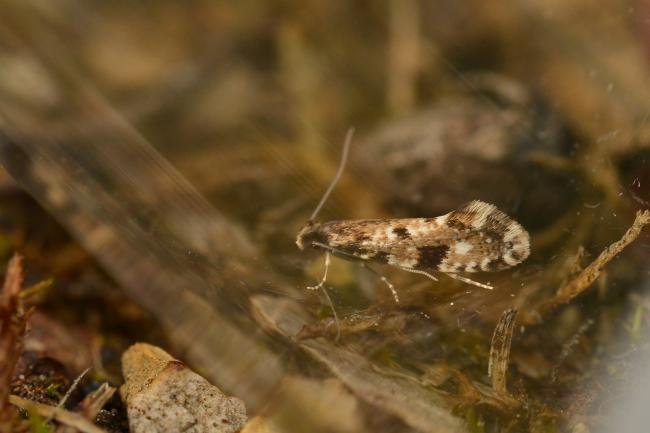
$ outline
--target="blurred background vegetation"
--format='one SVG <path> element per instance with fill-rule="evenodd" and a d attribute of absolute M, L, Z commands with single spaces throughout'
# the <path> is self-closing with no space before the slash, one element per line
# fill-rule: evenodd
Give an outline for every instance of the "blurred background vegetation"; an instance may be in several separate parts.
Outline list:
<path fill-rule="evenodd" d="M 636 211 L 650 207 L 650 1 L 527 0 L 509 2 L 404 0 L 329 2 L 309 0 L 176 1 L 0 0 L 0 129 L 5 170 L 2 180 L 2 255 L 21 250 L 34 274 L 58 281 L 44 302 L 50 313 L 113 343 L 115 353 L 135 339 L 153 340 L 172 348 L 228 392 L 246 399 L 251 414 L 261 413 L 289 431 L 559 431 L 589 431 L 605 424 L 599 409 L 621 394 L 613 384 L 634 382 L 633 352 L 647 350 L 648 233 L 608 266 L 603 276 L 564 299 L 557 289 L 579 277 L 580 271 L 631 226 Z M 325 219 L 438 216 L 474 198 L 494 203 L 521 222 L 532 234 L 532 256 L 515 270 L 477 277 L 496 286 L 495 292 L 481 292 L 443 277 L 439 283 L 383 268 L 403 299 L 397 306 L 376 277 L 353 264 L 336 259 L 330 272 L 331 296 L 342 320 L 342 344 L 333 343 L 332 313 L 317 293 L 303 290 L 320 276 L 323 257 L 300 254 L 293 240 L 333 176 L 345 132 L 352 126 L 357 131 L 347 172 L 321 217 Z M 487 370 L 492 334 L 504 310 L 518 310 L 506 390 L 491 388 Z M 119 294 L 118 285 L 153 317 Z M 65 227 L 65 232 L 41 209 L 41 205 Z M 23 185 L 40 205 L 16 187 Z M 118 367 L 107 376 L 120 380 Z"/>

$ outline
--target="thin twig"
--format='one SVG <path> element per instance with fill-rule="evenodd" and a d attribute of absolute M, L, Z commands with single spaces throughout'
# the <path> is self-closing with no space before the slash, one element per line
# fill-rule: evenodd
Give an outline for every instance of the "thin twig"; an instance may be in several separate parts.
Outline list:
<path fill-rule="evenodd" d="M 552 303 L 554 305 L 566 303 L 581 293 L 591 285 L 600 275 L 604 266 L 622 251 L 626 247 L 637 238 L 644 227 L 650 223 L 650 210 L 638 211 L 636 217 L 632 225 L 620 239 L 606 248 L 601 253 L 596 259 L 574 278 L 564 285 L 557 291 Z"/>
<path fill-rule="evenodd" d="M 650 210 L 637 211 L 635 220 L 631 226 L 619 240 L 613 243 L 603 250 L 595 260 L 575 275 L 569 275 L 567 281 L 563 282 L 552 298 L 548 300 L 540 302 L 535 306 L 526 311 L 522 318 L 522 322 L 527 325 L 540 324 L 544 315 L 561 305 L 567 303 L 590 287 L 593 282 L 600 276 L 605 266 L 639 236 L 644 227 L 650 223 Z M 579 260 L 581 253 L 579 249 L 572 271 L 579 269 Z"/>

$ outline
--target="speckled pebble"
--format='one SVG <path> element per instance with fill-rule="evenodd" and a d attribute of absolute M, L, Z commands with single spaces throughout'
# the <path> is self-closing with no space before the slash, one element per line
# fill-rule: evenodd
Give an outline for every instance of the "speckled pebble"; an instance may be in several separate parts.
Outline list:
<path fill-rule="evenodd" d="M 229 433 L 238 431 L 246 422 L 246 413 L 244 403 L 237 398 L 225 396 L 218 388 L 158 347 L 142 343 L 138 343 L 130 347 L 122 356 L 122 368 L 126 383 L 119 389 L 127 408 L 130 429 L 131 433 L 170 433 L 174 432 L 195 433 Z"/>

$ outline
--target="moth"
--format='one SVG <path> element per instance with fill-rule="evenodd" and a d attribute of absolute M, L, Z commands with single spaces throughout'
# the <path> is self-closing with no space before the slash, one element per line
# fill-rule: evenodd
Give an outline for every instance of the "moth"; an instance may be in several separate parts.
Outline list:
<path fill-rule="evenodd" d="M 490 203 L 474 200 L 444 215 L 430 218 L 377 219 L 343 220 L 320 223 L 315 221 L 316 217 L 340 178 L 347 159 L 353 131 L 349 130 L 347 134 L 338 171 L 310 218 L 297 235 L 296 244 L 300 250 L 312 249 L 325 252 L 325 272 L 319 284 L 310 288 L 322 288 L 326 280 L 331 254 L 349 260 L 358 260 L 369 269 L 378 274 L 391 291 L 396 301 L 400 300 L 391 282 L 366 265 L 373 262 L 389 265 L 409 272 L 421 274 L 437 281 L 432 272 L 439 272 L 464 282 L 492 290 L 490 285 L 474 281 L 458 274 L 482 271 L 500 271 L 519 264 L 529 256 L 530 250 L 529 234 L 519 223 Z"/>

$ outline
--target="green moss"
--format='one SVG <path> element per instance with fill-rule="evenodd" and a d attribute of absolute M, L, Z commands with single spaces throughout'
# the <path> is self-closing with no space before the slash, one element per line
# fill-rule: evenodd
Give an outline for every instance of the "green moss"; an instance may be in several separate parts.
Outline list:
<path fill-rule="evenodd" d="M 31 433 L 53 433 L 52 427 L 48 424 L 46 420 L 33 410 L 29 410 L 28 413 L 28 420 Z"/>
<path fill-rule="evenodd" d="M 61 384 L 57 384 L 53 383 L 47 387 L 45 391 L 48 397 L 51 397 L 57 399 L 61 397 L 61 394 L 59 390 Z"/>

